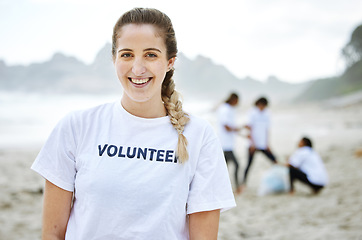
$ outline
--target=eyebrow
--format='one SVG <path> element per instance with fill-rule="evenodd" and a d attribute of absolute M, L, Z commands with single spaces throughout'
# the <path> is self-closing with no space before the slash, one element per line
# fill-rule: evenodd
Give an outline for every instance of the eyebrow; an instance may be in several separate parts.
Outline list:
<path fill-rule="evenodd" d="M 146 48 L 148 49 L 144 49 L 144 51 L 157 51 L 161 53 L 162 53 L 161 50 L 160 50 L 156 48 Z"/>
<path fill-rule="evenodd" d="M 147 48 L 143 50 L 144 52 L 147 51 L 157 51 L 161 53 L 162 53 L 161 50 L 160 50 L 156 48 Z M 118 52 L 127 51 L 132 51 L 130 52 L 134 51 L 131 49 L 126 48 L 118 50 Z"/>
<path fill-rule="evenodd" d="M 118 50 L 118 52 L 127 51 L 134 51 L 131 49 L 126 48 Z"/>

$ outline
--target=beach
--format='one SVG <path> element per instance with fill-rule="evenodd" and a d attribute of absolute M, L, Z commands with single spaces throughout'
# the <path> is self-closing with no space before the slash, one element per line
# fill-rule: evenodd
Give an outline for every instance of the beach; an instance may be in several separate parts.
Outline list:
<path fill-rule="evenodd" d="M 312 138 L 316 149 L 324 161 L 329 177 L 329 184 L 317 195 L 312 194 L 311 189 L 296 181 L 295 187 L 296 193 L 292 196 L 286 193 L 261 196 L 257 195 L 264 174 L 271 167 L 271 163 L 261 154 L 256 155 L 248 179 L 248 186 L 241 194 L 236 196 L 237 207 L 226 212 L 221 215 L 219 239 L 230 240 L 242 239 L 265 240 L 273 239 L 277 240 L 332 239 L 345 239 L 358 240 L 362 239 L 362 190 L 359 183 L 362 179 L 362 158 L 361 154 L 362 144 L 362 106 L 358 105 L 343 108 L 329 108 L 319 105 L 307 106 L 274 111 L 274 122 L 271 137 L 272 148 L 280 162 L 286 162 L 287 157 L 296 149 L 297 142 L 300 137 L 306 135 Z M 246 164 L 246 149 L 239 149 L 238 154 L 243 169 Z M 246 141 L 241 141 L 240 145 Z"/>
<path fill-rule="evenodd" d="M 341 239 L 362 240 L 362 190 L 360 185 L 362 178 L 362 152 L 362 104 L 341 107 L 325 106 L 321 104 L 297 106 L 271 107 L 272 116 L 271 147 L 280 162 L 285 162 L 287 157 L 296 149 L 297 143 L 301 136 L 308 135 L 313 141 L 315 150 L 321 155 L 327 169 L 329 177 L 329 184 L 317 195 L 313 195 L 307 187 L 298 183 L 294 186 L 296 191 L 293 196 L 284 193 L 260 196 L 258 192 L 262 178 L 272 165 L 262 154 L 256 154 L 253 164 L 250 170 L 247 188 L 239 195 L 235 196 L 237 207 L 222 213 L 220 222 L 218 239 L 225 240 L 250 239 L 254 240 L 325 239 Z M 1 190 L 0 201 L 0 239 L 8 240 L 31 239 L 40 239 L 41 225 L 42 192 L 44 180 L 30 169 L 31 165 L 40 149 L 43 139 L 38 139 L 36 144 L 28 144 L 24 143 L 8 145 L 4 144 L 0 146 L 0 186 Z M 246 164 L 246 157 L 247 139 L 238 136 L 236 153 L 239 160 L 241 177 Z M 245 118 L 248 108 L 243 106 L 239 111 L 239 124 L 245 123 Z M 215 118 L 211 113 L 203 116 L 215 125 Z M 229 165 L 230 176 L 233 171 L 233 165 Z M 7 139 L 1 139 L 2 144 Z"/>

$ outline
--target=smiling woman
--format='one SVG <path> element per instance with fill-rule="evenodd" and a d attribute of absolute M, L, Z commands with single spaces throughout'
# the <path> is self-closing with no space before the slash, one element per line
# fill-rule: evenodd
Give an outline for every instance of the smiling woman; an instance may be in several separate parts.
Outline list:
<path fill-rule="evenodd" d="M 46 178 L 43 214 L 43 239 L 66 239 L 70 240 L 95 239 L 175 239 L 181 240 L 192 239 L 217 239 L 220 211 L 234 207 L 235 203 L 222 150 L 217 137 L 212 128 L 207 122 L 184 112 L 172 78 L 177 51 L 175 35 L 170 19 L 163 13 L 155 9 L 137 8 L 123 14 L 114 27 L 112 52 L 114 64 L 118 78 L 123 87 L 122 100 L 85 110 L 74 112 L 65 117 L 55 128 L 31 168 Z"/>
<path fill-rule="evenodd" d="M 114 62 L 116 69 L 117 75 L 124 89 L 124 95 L 122 99 L 122 104 L 128 112 L 134 105 L 142 102 L 140 112 L 133 112 L 131 113 L 141 117 L 160 117 L 166 115 L 165 108 L 162 102 L 161 95 L 161 87 L 167 71 L 170 71 L 175 61 L 175 57 L 168 59 L 166 46 L 162 37 L 156 35 L 157 29 L 153 25 L 147 24 L 140 25 L 134 24 L 128 24 L 122 28 L 122 32 L 120 33 L 116 43 L 117 49 L 114 58 Z"/>

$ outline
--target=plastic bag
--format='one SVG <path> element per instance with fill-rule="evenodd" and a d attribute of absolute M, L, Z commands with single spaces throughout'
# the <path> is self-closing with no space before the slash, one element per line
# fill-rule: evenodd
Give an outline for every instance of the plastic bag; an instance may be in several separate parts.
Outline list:
<path fill-rule="evenodd" d="M 268 171 L 264 173 L 261 183 L 259 187 L 258 194 L 260 196 L 262 196 L 270 194 L 281 193 L 289 191 L 290 187 L 289 180 L 289 170 L 287 167 L 279 165 L 273 165 Z"/>

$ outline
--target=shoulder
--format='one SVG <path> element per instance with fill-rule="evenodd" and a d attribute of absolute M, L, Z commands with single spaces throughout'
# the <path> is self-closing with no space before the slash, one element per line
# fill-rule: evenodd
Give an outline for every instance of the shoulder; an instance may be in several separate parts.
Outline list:
<path fill-rule="evenodd" d="M 78 110 L 72 112 L 71 115 L 73 115 L 77 117 L 85 117 L 90 115 L 99 114 L 105 112 L 113 111 L 114 107 L 114 102 L 110 103 L 107 103 L 99 105 L 89 108 Z"/>
<path fill-rule="evenodd" d="M 252 107 L 248 112 L 248 115 L 251 116 L 258 114 L 258 111 L 256 107 Z"/>
<path fill-rule="evenodd" d="M 230 109 L 230 105 L 226 103 L 224 103 L 220 105 L 218 109 L 219 112 L 224 112 L 229 110 Z"/>
<path fill-rule="evenodd" d="M 206 129 L 211 128 L 211 124 L 206 120 L 198 116 L 192 115 L 194 114 L 189 114 L 190 121 L 189 122 L 187 125 L 187 127 L 193 128 Z"/>
<path fill-rule="evenodd" d="M 308 151 L 309 150 L 304 147 L 299 147 L 299 148 L 295 150 L 295 153 L 301 154 L 302 153 L 307 153 Z"/>
<path fill-rule="evenodd" d="M 316 161 L 322 161 L 321 157 L 318 152 L 311 148 L 310 153 Z"/>
<path fill-rule="evenodd" d="M 215 138 L 216 140 L 217 136 L 214 130 L 214 129 L 208 121 L 204 119 L 194 115 L 189 115 L 190 119 L 189 123 L 185 126 L 185 134 L 191 135 L 196 137 L 201 137 L 205 140 L 211 140 Z"/>
<path fill-rule="evenodd" d="M 78 127 L 78 126 L 90 123 L 95 122 L 100 119 L 106 117 L 110 117 L 112 112 L 114 108 L 114 103 L 106 103 L 100 105 L 84 109 L 76 110 L 69 113 L 60 120 L 59 124 L 64 125 L 70 125 L 74 127 Z"/>
<path fill-rule="evenodd" d="M 105 114 L 113 111 L 114 107 L 114 102 L 112 103 L 107 103 L 84 109 L 73 111 L 68 114 L 68 117 L 79 120 L 90 118 L 97 116 L 101 116 Z"/>
<path fill-rule="evenodd" d="M 250 121 L 257 116 L 258 113 L 256 108 L 254 107 L 250 109 L 249 109 L 247 113 L 247 117 L 249 121 Z"/>
<path fill-rule="evenodd" d="M 314 153 L 314 150 L 312 148 L 305 146 L 303 147 L 301 147 L 297 150 L 300 151 L 302 153 L 310 154 Z"/>
<path fill-rule="evenodd" d="M 299 148 L 295 151 L 295 155 L 301 157 L 307 157 L 315 154 L 312 152 L 314 152 L 311 148 L 307 147 L 301 147 Z"/>

